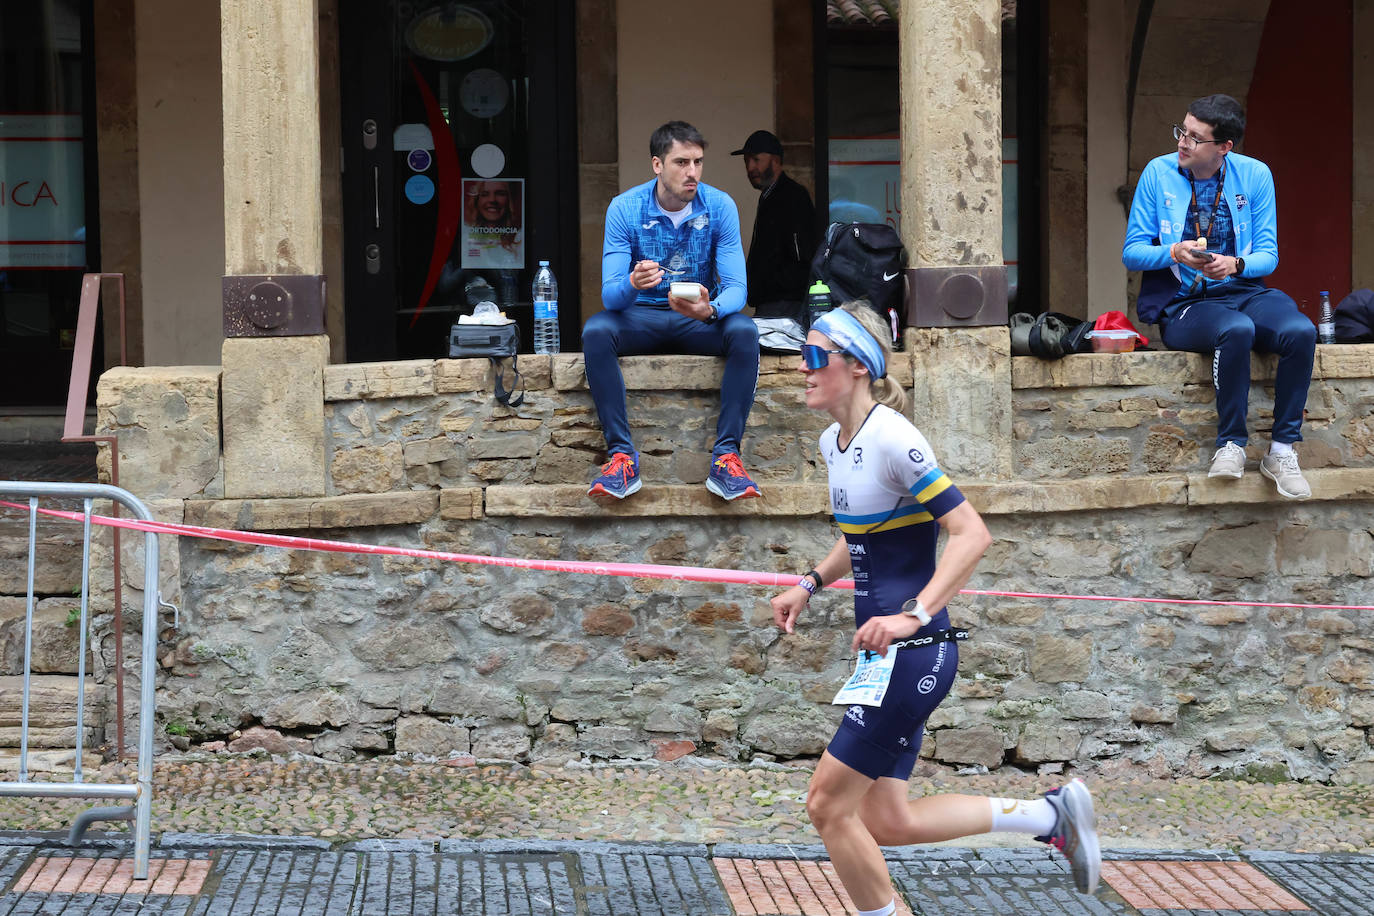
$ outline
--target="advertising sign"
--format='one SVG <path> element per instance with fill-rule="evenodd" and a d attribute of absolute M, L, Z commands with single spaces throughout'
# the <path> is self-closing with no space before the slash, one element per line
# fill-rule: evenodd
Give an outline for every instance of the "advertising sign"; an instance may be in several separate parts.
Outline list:
<path fill-rule="evenodd" d="M 474 180 L 463 179 L 463 192 L 462 254 L 461 263 L 462 268 L 521 268 L 525 267 L 523 224 L 523 179 Z"/>
<path fill-rule="evenodd" d="M 80 268 L 86 266 L 84 185 L 81 119 L 79 115 L 0 113 L 0 269 L 29 268 Z"/>

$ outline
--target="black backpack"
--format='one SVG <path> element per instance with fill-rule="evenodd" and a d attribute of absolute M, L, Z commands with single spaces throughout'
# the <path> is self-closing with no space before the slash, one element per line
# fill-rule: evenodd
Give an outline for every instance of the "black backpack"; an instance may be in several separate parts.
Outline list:
<path fill-rule="evenodd" d="M 905 288 L 904 272 L 907 262 L 907 254 L 898 234 L 892 226 L 885 224 L 855 223 L 831 223 L 811 265 L 812 276 L 821 279 L 829 287 L 831 300 L 837 305 L 850 300 L 865 299 L 889 324 L 891 309 L 900 316 Z"/>

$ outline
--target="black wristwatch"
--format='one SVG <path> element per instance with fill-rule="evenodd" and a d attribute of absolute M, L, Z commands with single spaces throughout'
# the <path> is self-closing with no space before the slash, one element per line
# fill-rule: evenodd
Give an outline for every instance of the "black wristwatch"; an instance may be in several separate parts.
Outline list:
<path fill-rule="evenodd" d="M 710 316 L 706 319 L 707 323 L 714 323 L 719 317 L 719 312 L 717 307 L 712 303 L 707 303 L 710 310 Z"/>
<path fill-rule="evenodd" d="M 1235 274 L 1238 278 L 1241 276 L 1245 268 L 1245 263 L 1244 259 L 1240 257 L 1236 257 L 1236 270 Z"/>

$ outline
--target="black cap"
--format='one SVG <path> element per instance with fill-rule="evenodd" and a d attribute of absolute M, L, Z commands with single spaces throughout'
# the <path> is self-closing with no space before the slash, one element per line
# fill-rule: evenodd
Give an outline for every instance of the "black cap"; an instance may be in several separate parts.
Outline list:
<path fill-rule="evenodd" d="M 731 155 L 752 155 L 760 153 L 770 153 L 783 157 L 783 148 L 778 138 L 768 130 L 759 130 L 752 133 L 746 141 L 743 147 L 732 152 Z"/>

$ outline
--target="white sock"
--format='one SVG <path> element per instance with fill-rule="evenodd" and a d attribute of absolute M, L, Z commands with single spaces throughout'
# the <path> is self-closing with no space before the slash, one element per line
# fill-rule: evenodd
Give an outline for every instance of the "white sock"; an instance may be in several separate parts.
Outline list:
<path fill-rule="evenodd" d="M 885 906 L 875 910 L 862 910 L 858 912 L 858 916 L 894 916 L 896 911 L 895 898 Z"/>
<path fill-rule="evenodd" d="M 1268 453 L 1276 457 L 1281 457 L 1286 455 L 1295 454 L 1295 449 L 1291 443 L 1282 443 L 1275 441 L 1270 443 L 1272 444 Z"/>
<path fill-rule="evenodd" d="M 1057 818 L 1055 810 L 1048 800 L 1041 798 L 1033 800 L 1021 800 L 989 798 L 992 810 L 992 831 L 1024 833 L 1034 836 L 1045 836 L 1050 834 L 1054 828 Z"/>

